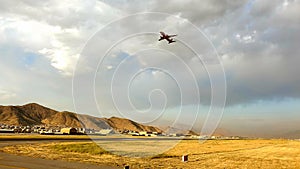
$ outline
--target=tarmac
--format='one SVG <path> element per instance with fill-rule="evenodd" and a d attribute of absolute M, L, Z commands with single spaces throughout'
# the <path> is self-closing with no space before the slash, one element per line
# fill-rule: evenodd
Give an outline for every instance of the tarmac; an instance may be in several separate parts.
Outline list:
<path fill-rule="evenodd" d="M 50 160 L 38 158 L 23 156 L 21 156 L 0 152 L 0 169 L 121 169 L 117 167 L 107 166 L 105 166 L 89 164 L 77 162 L 70 162 L 58 160 Z M 27 141 L 23 142 L 17 141 L 0 141 L 0 147 L 4 147 L 4 146 L 20 144 L 29 143 L 38 143 L 42 141 Z"/>

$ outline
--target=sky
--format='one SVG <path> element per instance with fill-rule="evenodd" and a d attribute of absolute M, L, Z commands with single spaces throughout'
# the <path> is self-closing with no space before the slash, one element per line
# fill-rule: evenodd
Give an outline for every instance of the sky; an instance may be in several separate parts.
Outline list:
<path fill-rule="evenodd" d="M 88 1 L 78 0 L 70 1 L 54 0 L 37 1 L 33 0 L 15 1 L 0 0 L 0 105 L 22 105 L 33 101 L 60 111 L 65 110 L 102 117 L 118 116 L 132 119 L 145 124 L 184 126 L 204 131 L 211 132 L 218 126 L 238 135 L 270 137 L 299 130 L 300 126 L 300 81 L 298 64 L 300 60 L 299 54 L 300 34 L 300 0 L 243 0 L 239 1 L 217 0 L 158 1 L 152 0 L 147 1 L 129 0 L 102 1 L 92 0 Z M 165 41 L 158 41 L 160 30 L 170 34 L 177 34 L 175 43 L 169 44 Z"/>

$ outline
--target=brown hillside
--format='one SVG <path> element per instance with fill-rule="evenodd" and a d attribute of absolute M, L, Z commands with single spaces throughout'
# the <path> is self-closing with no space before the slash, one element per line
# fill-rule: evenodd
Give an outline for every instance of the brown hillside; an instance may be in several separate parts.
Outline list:
<path fill-rule="evenodd" d="M 87 128 L 100 129 L 111 129 L 112 127 L 108 124 L 107 123 L 105 119 L 103 118 L 99 118 L 87 115 L 79 115 L 77 116 L 78 118 L 84 126 L 87 126 Z"/>
<path fill-rule="evenodd" d="M 83 115 L 70 112 L 60 112 L 40 105 L 35 103 L 31 103 L 21 106 L 0 106 L 0 123 L 12 125 L 26 126 L 39 125 L 61 126 L 72 127 L 80 127 L 96 129 L 96 130 L 103 129 L 107 129 L 111 128 L 119 130 L 149 131 L 161 132 L 161 130 L 155 127 L 142 125 L 130 120 L 114 117 L 108 119 L 104 118 L 99 118 L 87 115 Z"/>
<path fill-rule="evenodd" d="M 64 124 L 66 126 L 78 127 L 82 127 L 83 126 L 75 113 L 67 112 L 57 112 L 53 115 L 40 121 L 44 124 L 55 126 L 56 125 L 60 125 Z"/>
<path fill-rule="evenodd" d="M 128 119 L 120 118 L 116 117 L 112 117 L 108 119 L 106 119 L 106 121 L 109 125 L 115 129 L 119 130 L 123 130 L 140 131 L 146 131 L 159 132 L 163 132 L 159 128 L 151 126 L 147 126 L 140 124 Z"/>
<path fill-rule="evenodd" d="M 14 125 L 20 125 L 19 119 L 17 114 L 18 110 L 15 108 L 10 106 L 8 107 L 0 106 L 0 121 L 3 123 Z"/>
<path fill-rule="evenodd" d="M 30 103 L 32 104 L 27 104 L 23 106 L 0 106 L 0 122 L 3 123 L 14 125 L 36 125 L 43 124 L 40 120 L 45 119 L 57 113 L 58 112 L 34 103 Z"/>
<path fill-rule="evenodd" d="M 195 132 L 196 131 L 189 130 L 185 133 L 189 135 L 194 135 L 198 136 L 201 135 Z"/>

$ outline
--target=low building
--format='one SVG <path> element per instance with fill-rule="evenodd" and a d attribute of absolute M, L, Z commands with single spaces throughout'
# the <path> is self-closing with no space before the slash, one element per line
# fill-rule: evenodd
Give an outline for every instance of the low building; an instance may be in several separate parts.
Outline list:
<path fill-rule="evenodd" d="M 144 131 L 140 131 L 139 134 L 141 136 L 150 136 L 154 133 L 150 132 Z"/>
<path fill-rule="evenodd" d="M 95 134 L 104 135 L 116 134 L 115 133 L 113 129 L 102 129 L 98 132 L 95 132 Z"/>
<path fill-rule="evenodd" d="M 14 129 L 0 129 L 0 133 L 15 133 Z"/>
<path fill-rule="evenodd" d="M 130 131 L 129 130 L 128 135 L 136 136 L 139 136 L 139 132 L 135 131 Z"/>
<path fill-rule="evenodd" d="M 78 133 L 86 134 L 86 129 L 84 128 L 78 128 L 77 131 L 78 129 Z"/>
<path fill-rule="evenodd" d="M 68 135 L 77 134 L 77 130 L 75 128 L 69 127 L 71 128 L 62 128 L 60 132 L 64 134 L 70 134 Z"/>

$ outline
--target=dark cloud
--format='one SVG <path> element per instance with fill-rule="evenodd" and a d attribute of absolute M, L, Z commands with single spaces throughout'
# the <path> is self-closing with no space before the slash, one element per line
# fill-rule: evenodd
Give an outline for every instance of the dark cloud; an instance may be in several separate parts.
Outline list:
<path fill-rule="evenodd" d="M 181 16 L 181 17 L 189 19 L 192 22 L 197 24 L 202 23 L 209 22 L 207 23 L 213 22 L 221 17 L 222 17 L 227 13 L 231 12 L 238 8 L 246 2 L 244 0 L 240 1 L 236 1 L 224 0 L 226 1 L 212 0 L 197 1 L 191 0 L 184 1 L 176 0 L 177 1 L 170 0 L 162 2 L 160 1 L 155 1 L 155 2 L 151 11 L 164 12 L 172 14 Z"/>
<path fill-rule="evenodd" d="M 298 0 L 274 1 L 269 0 L 263 1 L 254 0 L 244 1 L 220 1 L 216 0 L 198 1 L 131 1 L 71 1 L 0 1 L 1 27 L 0 35 L 5 38 L 0 39 L 1 45 L 8 44 L 14 45 L 35 54 L 41 55 L 44 64 L 48 61 L 50 66 L 45 66 L 44 71 L 49 70 L 55 78 L 62 78 L 59 71 L 71 73 L 77 60 L 76 56 L 80 54 L 80 50 L 91 35 L 101 27 L 115 19 L 137 12 L 162 12 L 174 15 L 162 18 L 142 16 L 137 20 L 124 20 L 115 28 L 104 27 L 105 32 L 103 36 L 93 38 L 99 38 L 95 44 L 85 48 L 91 54 L 107 50 L 107 45 L 123 36 L 136 32 L 150 31 L 157 32 L 161 29 L 179 34 L 178 40 L 182 40 L 202 51 L 203 61 L 209 68 L 214 69 L 219 62 L 217 58 L 212 54 L 209 42 L 198 32 L 192 30 L 189 21 L 199 27 L 212 42 L 218 51 L 225 69 L 228 89 L 227 101 L 229 105 L 252 103 L 259 100 L 269 100 L 287 98 L 300 98 L 300 79 L 297 75 L 299 59 L 300 2 Z M 202 65 L 192 53 L 187 53 L 183 46 L 178 45 L 172 52 L 183 58 L 195 74 L 200 87 L 203 104 L 209 104 L 211 97 L 209 78 Z M 116 50 L 130 55 L 155 40 L 157 35 L 129 40 Z M 159 66 L 168 65 L 178 66 L 175 59 L 153 59 L 151 63 Z M 83 57 L 79 60 L 84 62 L 85 73 L 89 73 L 89 64 L 96 64 L 99 58 L 87 60 Z M 162 49 L 171 50 L 170 46 L 161 43 L 153 45 Z M 178 69 L 175 73 L 183 79 L 185 75 Z M 107 63 L 106 67 L 112 71 L 116 67 Z M 17 65 L 6 58 L 5 64 Z M 221 91 L 222 86 L 215 86 L 215 91 Z M 144 64 L 141 59 L 133 64 Z M 189 104 L 195 104 L 191 98 Z M 179 21 L 173 18 L 178 15 Z M 63 90 L 69 87 L 62 85 Z M 193 95 L 193 91 L 185 91 Z M 156 29 L 149 29 L 149 25 Z M 33 81 L 39 81 L 35 77 Z M 197 40 L 202 37 L 201 42 Z"/>

